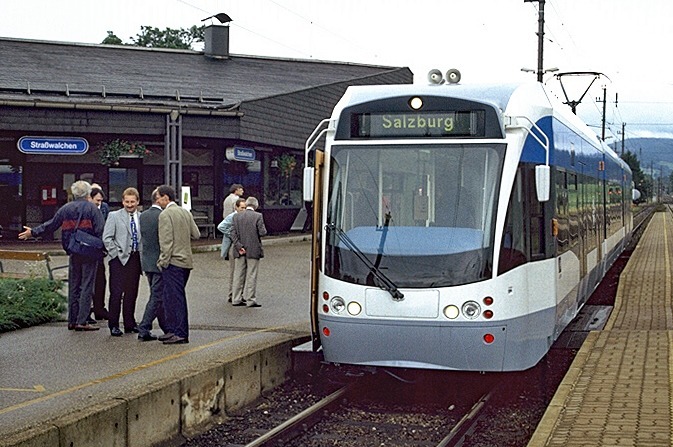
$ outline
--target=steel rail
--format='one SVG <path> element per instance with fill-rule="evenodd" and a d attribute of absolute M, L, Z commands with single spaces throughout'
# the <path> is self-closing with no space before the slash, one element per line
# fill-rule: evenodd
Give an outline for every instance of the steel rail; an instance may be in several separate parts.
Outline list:
<path fill-rule="evenodd" d="M 286 434 L 296 429 L 297 426 L 307 420 L 318 412 L 334 404 L 339 399 L 343 397 L 352 390 L 353 385 L 348 385 L 331 394 L 310 407 L 277 426 L 248 444 L 244 447 L 256 447 L 269 446 L 273 445 Z"/>
<path fill-rule="evenodd" d="M 441 440 L 437 447 L 446 447 L 453 446 L 453 447 L 461 445 L 466 435 L 473 431 L 479 420 L 486 403 L 491 399 L 493 391 L 490 391 L 485 394 L 476 402 L 468 413 L 456 424 L 445 438 Z"/>

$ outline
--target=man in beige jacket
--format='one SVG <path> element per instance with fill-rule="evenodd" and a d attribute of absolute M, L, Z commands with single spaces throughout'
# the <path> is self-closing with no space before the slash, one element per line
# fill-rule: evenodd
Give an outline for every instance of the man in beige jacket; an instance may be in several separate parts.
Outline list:
<path fill-rule="evenodd" d="M 182 208 L 175 203 L 176 193 L 174 189 L 167 185 L 162 185 L 157 188 L 160 206 L 164 209 L 159 216 L 158 228 L 160 252 L 157 264 L 162 273 L 164 307 L 167 329 L 169 333 L 161 337 L 164 344 L 177 344 L 188 343 L 189 339 L 187 302 L 185 289 L 193 264 L 191 245 L 190 239 L 196 239 L 200 238 L 200 232 L 190 212 Z"/>

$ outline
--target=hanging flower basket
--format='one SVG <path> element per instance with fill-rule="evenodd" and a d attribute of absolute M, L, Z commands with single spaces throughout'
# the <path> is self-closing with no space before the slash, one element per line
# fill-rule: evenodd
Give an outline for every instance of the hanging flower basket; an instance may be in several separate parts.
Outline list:
<path fill-rule="evenodd" d="M 146 155 L 150 154 L 151 152 L 145 145 L 138 143 L 131 143 L 125 140 L 116 139 L 111 141 L 103 143 L 101 146 L 99 157 L 102 164 L 107 166 L 118 165 L 119 161 L 119 158 L 125 157 L 142 158 Z"/>
<path fill-rule="evenodd" d="M 297 164 L 295 156 L 288 154 L 282 154 L 277 160 L 278 167 L 280 168 L 281 172 L 285 177 L 289 177 Z"/>

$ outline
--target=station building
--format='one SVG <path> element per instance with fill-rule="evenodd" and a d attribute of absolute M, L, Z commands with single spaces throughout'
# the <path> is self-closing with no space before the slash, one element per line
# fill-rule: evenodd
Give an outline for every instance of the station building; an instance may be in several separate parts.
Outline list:
<path fill-rule="evenodd" d="M 101 184 L 112 210 L 121 207 L 121 192 L 130 185 L 140 190 L 142 206 L 149 207 L 151 190 L 165 182 L 179 189 L 190 186 L 192 212 L 206 235 L 222 218 L 222 203 L 232 183 L 243 183 L 246 195 L 258 197 L 269 233 L 289 232 L 303 205 L 301 191 L 305 141 L 319 122 L 330 116 L 332 109 L 349 85 L 410 83 L 414 77 L 408 68 L 229 54 L 229 27 L 216 25 L 206 28 L 205 51 L 179 50 L 55 42 L 0 38 L 0 221 L 5 239 L 14 238 L 24 225 L 33 226 L 51 218 L 59 207 L 69 200 L 69 186 L 78 178 Z"/>

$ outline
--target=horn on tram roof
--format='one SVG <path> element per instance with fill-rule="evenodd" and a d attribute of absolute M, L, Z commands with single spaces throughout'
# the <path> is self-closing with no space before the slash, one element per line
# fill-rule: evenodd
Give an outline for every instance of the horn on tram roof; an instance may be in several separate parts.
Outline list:
<path fill-rule="evenodd" d="M 455 69 L 449 69 L 446 73 L 446 81 L 451 84 L 455 84 L 461 81 L 461 74 L 459 70 Z"/>
<path fill-rule="evenodd" d="M 442 76 L 442 72 L 437 69 L 433 69 L 428 72 L 428 82 L 431 84 L 439 85 L 444 83 L 444 80 Z"/>

